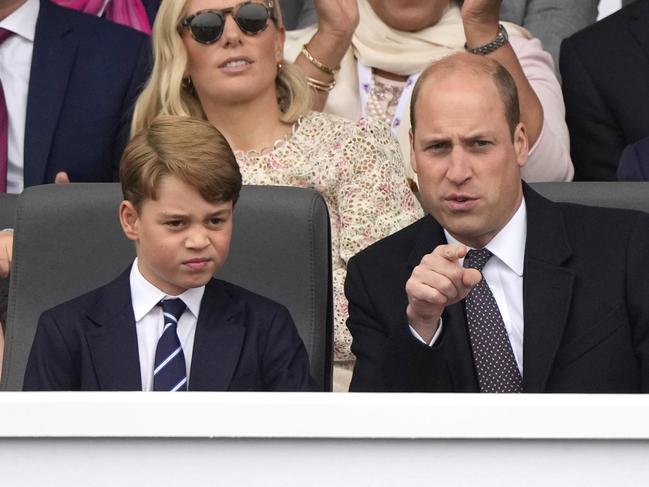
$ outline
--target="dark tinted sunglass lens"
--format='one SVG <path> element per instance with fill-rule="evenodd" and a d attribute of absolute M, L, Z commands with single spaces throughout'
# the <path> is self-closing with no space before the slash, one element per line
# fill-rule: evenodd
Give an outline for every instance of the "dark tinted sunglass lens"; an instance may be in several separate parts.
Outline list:
<path fill-rule="evenodd" d="M 198 41 L 202 43 L 211 43 L 216 41 L 222 35 L 224 23 L 222 16 L 215 12 L 201 12 L 191 20 L 190 27 L 193 37 Z"/>
<path fill-rule="evenodd" d="M 248 4 L 241 5 L 237 12 L 235 20 L 241 29 L 247 33 L 254 34 L 262 31 L 266 27 L 269 16 L 266 8 L 264 5 L 257 3 L 250 3 Z"/>

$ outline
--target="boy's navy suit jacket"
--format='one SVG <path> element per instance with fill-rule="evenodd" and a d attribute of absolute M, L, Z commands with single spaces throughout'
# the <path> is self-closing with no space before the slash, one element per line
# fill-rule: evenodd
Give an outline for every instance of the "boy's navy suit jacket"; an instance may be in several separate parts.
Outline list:
<path fill-rule="evenodd" d="M 201 391 L 293 391 L 314 390 L 315 385 L 310 375 L 308 358 L 304 345 L 286 308 L 268 299 L 224 281 L 213 279 L 206 285 L 197 322 L 188 390 Z M 24 390 L 56 390 L 121 391 L 142 390 L 136 329 L 130 290 L 130 268 L 112 282 L 91 292 L 44 312 L 40 319 L 25 374 Z"/>

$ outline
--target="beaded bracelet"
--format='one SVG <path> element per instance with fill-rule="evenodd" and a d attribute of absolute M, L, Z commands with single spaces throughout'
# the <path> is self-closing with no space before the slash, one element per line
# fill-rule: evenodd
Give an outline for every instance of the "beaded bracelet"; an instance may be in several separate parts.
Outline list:
<path fill-rule="evenodd" d="M 339 69 L 333 68 L 328 67 L 313 56 L 308 50 L 305 43 L 302 48 L 301 52 L 311 64 L 326 74 L 333 76 L 339 71 Z"/>

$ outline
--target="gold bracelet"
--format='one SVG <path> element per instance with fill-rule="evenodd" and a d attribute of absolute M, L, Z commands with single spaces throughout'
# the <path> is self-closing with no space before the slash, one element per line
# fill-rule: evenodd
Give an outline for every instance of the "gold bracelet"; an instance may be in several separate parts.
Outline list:
<path fill-rule="evenodd" d="M 307 82 L 308 86 L 317 91 L 324 92 L 329 92 L 334 88 L 336 84 L 335 80 L 333 80 L 329 83 L 323 82 L 319 80 L 310 77 L 306 77 Z"/>
<path fill-rule="evenodd" d="M 302 48 L 301 52 L 307 59 L 311 64 L 326 74 L 333 76 L 339 71 L 339 68 L 331 68 L 327 66 L 315 58 L 308 50 L 305 43 Z"/>

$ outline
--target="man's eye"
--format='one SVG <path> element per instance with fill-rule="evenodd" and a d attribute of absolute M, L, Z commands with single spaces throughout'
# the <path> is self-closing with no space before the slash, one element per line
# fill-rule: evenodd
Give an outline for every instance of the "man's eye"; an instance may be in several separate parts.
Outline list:
<path fill-rule="evenodd" d="M 426 148 L 431 151 L 436 152 L 442 151 L 447 149 L 451 146 L 448 143 L 440 142 L 436 143 L 432 143 Z"/>
<path fill-rule="evenodd" d="M 491 142 L 487 140 L 480 139 L 473 141 L 474 146 L 479 147 L 486 147 L 492 144 L 491 143 Z"/>

